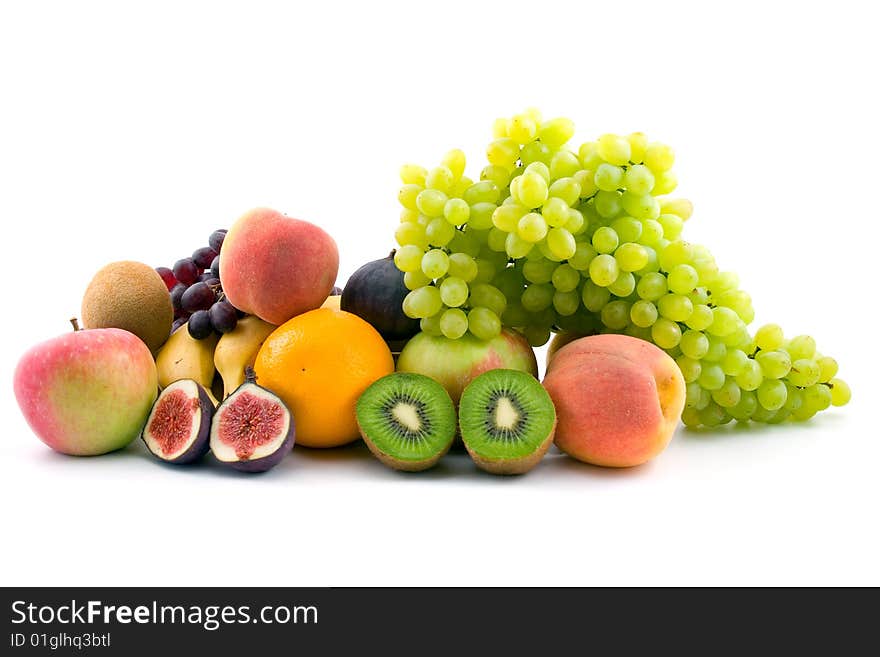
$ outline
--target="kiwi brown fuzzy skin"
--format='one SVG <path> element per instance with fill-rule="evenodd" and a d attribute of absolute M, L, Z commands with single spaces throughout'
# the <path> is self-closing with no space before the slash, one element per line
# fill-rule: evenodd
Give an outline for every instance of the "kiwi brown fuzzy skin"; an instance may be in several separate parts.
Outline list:
<path fill-rule="evenodd" d="M 406 460 L 397 458 L 384 453 L 374 442 L 370 440 L 358 421 L 359 430 L 364 441 L 371 452 L 381 463 L 395 470 L 407 472 L 417 472 L 426 470 L 434 466 L 449 450 L 449 446 L 437 454 L 426 459 L 416 460 Z"/>
<path fill-rule="evenodd" d="M 481 469 L 489 473 L 499 475 L 517 475 L 524 474 L 532 469 L 542 460 L 552 443 L 555 435 L 556 421 L 555 419 L 551 431 L 535 452 L 523 458 L 503 459 L 491 459 L 483 457 L 474 451 L 465 443 L 465 447 L 475 464 Z"/>

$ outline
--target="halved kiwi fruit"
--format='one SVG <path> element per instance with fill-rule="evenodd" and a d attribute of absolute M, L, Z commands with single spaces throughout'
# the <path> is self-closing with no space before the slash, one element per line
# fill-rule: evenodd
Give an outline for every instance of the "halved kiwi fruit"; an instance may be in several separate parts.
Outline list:
<path fill-rule="evenodd" d="M 461 436 L 467 450 L 478 467 L 493 474 L 522 474 L 534 467 L 545 454 L 553 440 L 556 424 L 555 408 L 549 395 L 537 379 L 525 372 L 503 369 L 488 370 L 471 381 L 462 393 L 459 410 Z"/>
<path fill-rule="evenodd" d="M 407 471 L 420 471 L 431 467 L 449 450 L 456 433 L 456 416 L 454 404 L 445 389 L 437 382 L 426 376 L 413 373 L 392 373 L 381 378 L 368 387 L 358 400 L 356 407 L 356 416 L 361 435 L 371 451 L 382 462 L 392 468 Z"/>

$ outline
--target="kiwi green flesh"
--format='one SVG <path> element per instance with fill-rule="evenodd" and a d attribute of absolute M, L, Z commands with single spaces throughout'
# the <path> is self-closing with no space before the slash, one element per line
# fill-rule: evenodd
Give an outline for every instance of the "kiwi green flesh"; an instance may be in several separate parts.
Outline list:
<path fill-rule="evenodd" d="M 356 417 L 361 434 L 370 449 L 383 463 L 400 470 L 420 470 L 431 466 L 448 450 L 454 439 L 456 428 L 455 408 L 447 392 L 439 383 L 423 375 L 411 373 L 395 373 L 386 376 L 373 383 L 359 398 L 356 408 Z"/>
<path fill-rule="evenodd" d="M 474 379 L 463 392 L 460 403 L 459 418 L 462 438 L 468 450 L 482 468 L 481 462 L 524 460 L 537 456 L 538 461 L 549 446 L 555 431 L 556 419 L 555 409 L 549 395 L 537 379 L 527 373 L 511 370 L 498 369 L 489 371 Z"/>

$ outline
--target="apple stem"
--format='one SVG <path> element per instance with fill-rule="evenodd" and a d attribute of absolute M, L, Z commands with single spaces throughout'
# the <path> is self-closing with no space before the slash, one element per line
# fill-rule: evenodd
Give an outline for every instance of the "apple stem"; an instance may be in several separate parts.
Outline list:
<path fill-rule="evenodd" d="M 69 320 L 73 328 L 73 331 L 76 332 L 82 330 L 79 325 L 78 321 L 76 317 L 73 317 Z"/>

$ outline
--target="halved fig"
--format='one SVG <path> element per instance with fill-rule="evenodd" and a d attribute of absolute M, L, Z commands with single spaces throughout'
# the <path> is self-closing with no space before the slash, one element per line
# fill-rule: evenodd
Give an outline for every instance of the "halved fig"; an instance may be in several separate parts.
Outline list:
<path fill-rule="evenodd" d="M 210 433 L 210 447 L 215 457 L 220 463 L 245 472 L 263 472 L 277 465 L 293 447 L 295 435 L 294 420 L 289 410 L 282 400 L 270 391 L 256 384 L 254 371 L 249 366 L 246 371 L 246 381 L 242 384 L 218 406 L 215 412 Z"/>
<path fill-rule="evenodd" d="M 182 379 L 172 383 L 162 390 L 153 406 L 142 433 L 142 439 L 152 454 L 163 461 L 176 464 L 190 463 L 203 457 L 208 452 L 210 429 L 214 412 L 214 406 L 207 392 L 202 386 L 192 379 Z"/>

